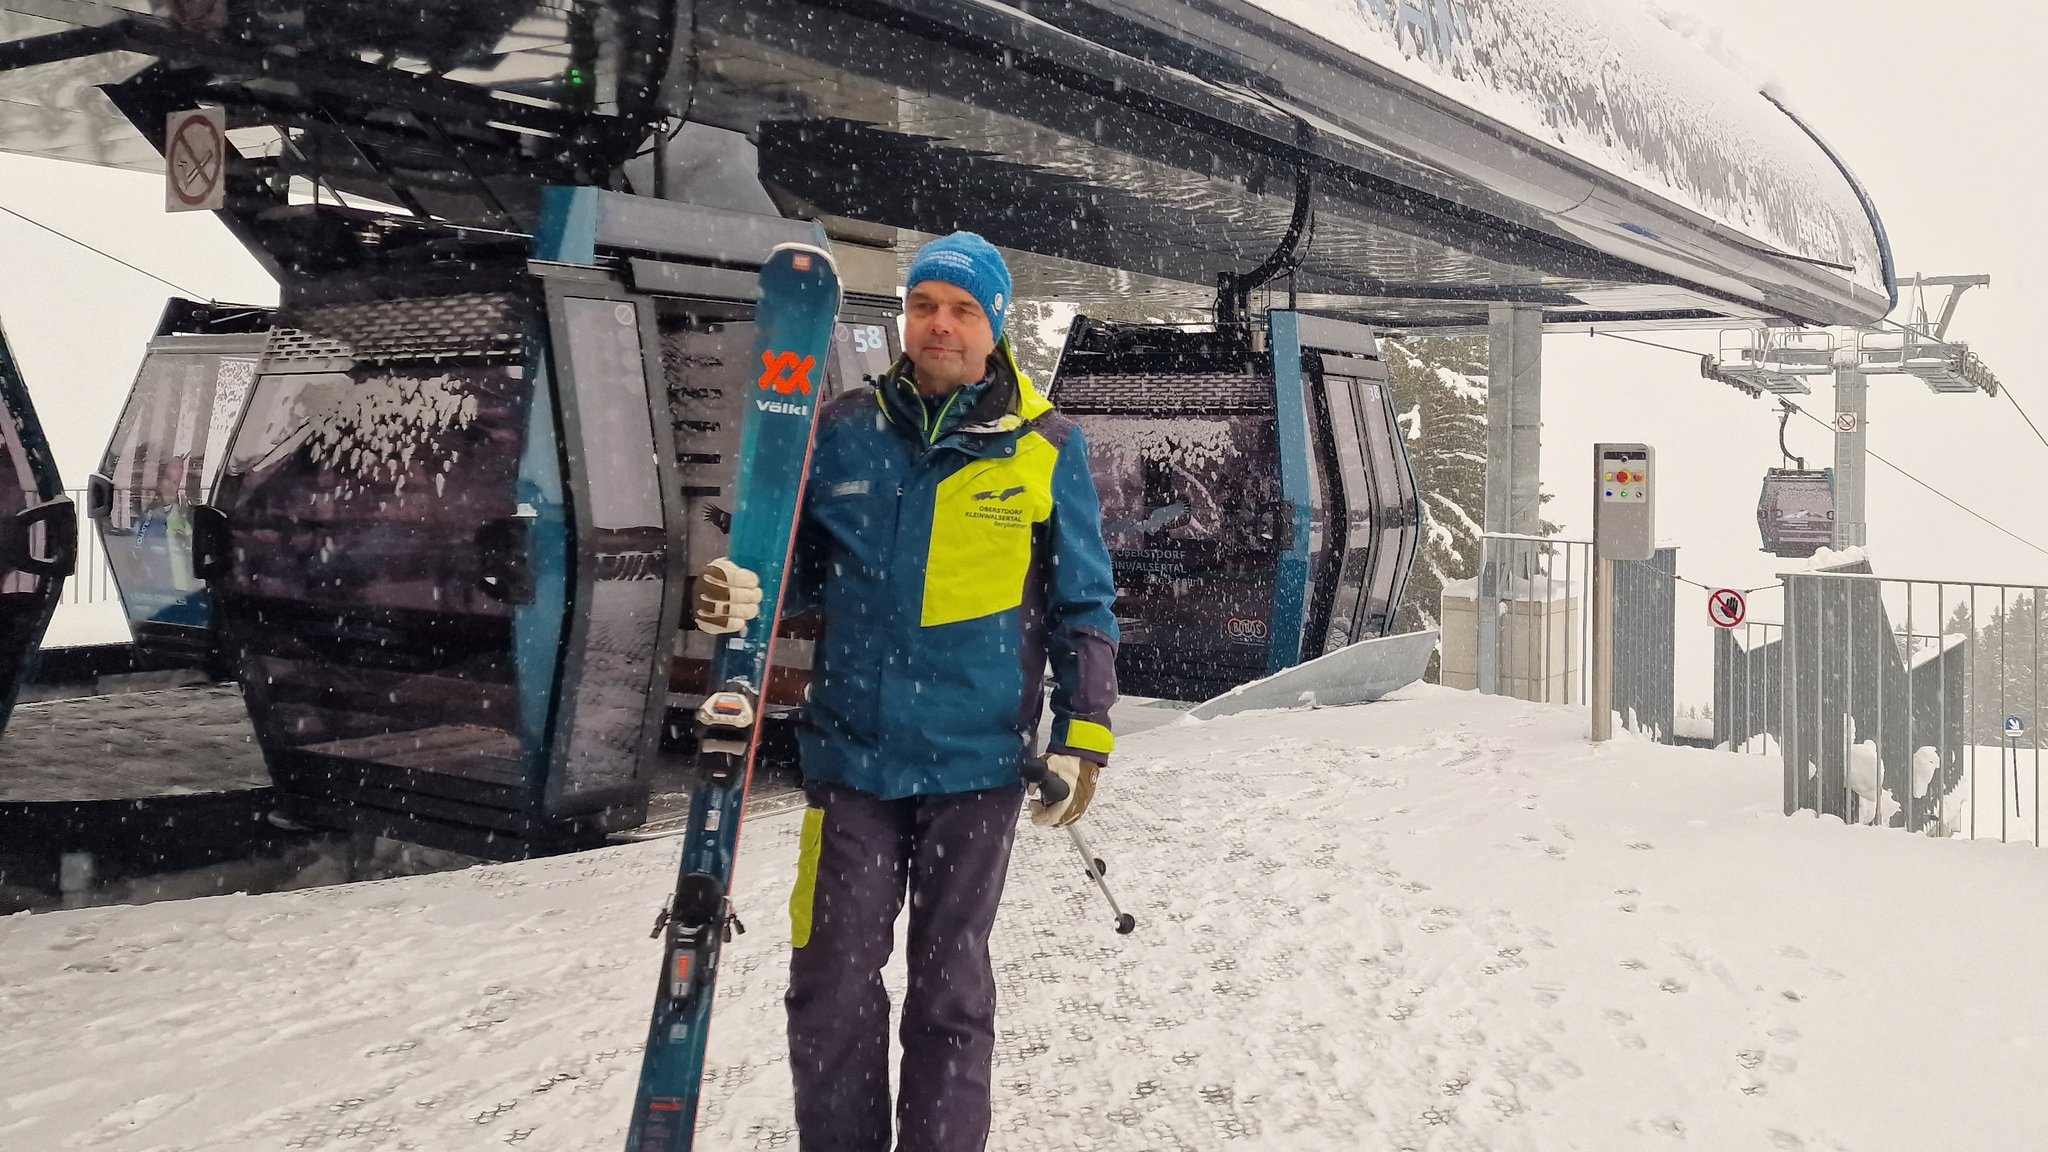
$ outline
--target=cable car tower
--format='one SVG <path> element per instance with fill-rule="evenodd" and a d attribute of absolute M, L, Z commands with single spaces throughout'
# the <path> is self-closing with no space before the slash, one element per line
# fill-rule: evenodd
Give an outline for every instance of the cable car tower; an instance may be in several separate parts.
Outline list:
<path fill-rule="evenodd" d="M 1754 397 L 1769 393 L 1781 396 L 1810 394 L 1806 377 L 1833 374 L 1835 386 L 1835 467 L 1820 473 L 1780 468 L 1767 472 L 1758 512 L 1765 550 L 1784 557 L 1810 557 L 1819 545 L 1808 546 L 1811 514 L 1819 511 L 1820 476 L 1829 476 L 1833 548 L 1843 549 L 1867 544 L 1865 479 L 1869 375 L 1915 376 L 1937 394 L 1999 393 L 1999 380 L 1966 343 L 1947 339 L 1962 294 L 1972 288 L 1990 284 L 1990 276 L 1912 276 L 1899 283 L 1912 292 L 1910 320 L 1859 328 L 1803 329 L 1772 326 L 1722 330 L 1717 353 L 1702 357 L 1701 376 L 1730 385 Z M 1928 288 L 1949 288 L 1937 315 L 1930 319 Z"/>

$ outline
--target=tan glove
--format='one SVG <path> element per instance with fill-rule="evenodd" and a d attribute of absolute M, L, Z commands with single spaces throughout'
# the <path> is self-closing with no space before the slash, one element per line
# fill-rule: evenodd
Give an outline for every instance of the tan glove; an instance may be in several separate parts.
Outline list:
<path fill-rule="evenodd" d="M 762 597 L 758 574 L 737 565 L 726 557 L 719 557 L 700 568 L 693 578 L 693 616 L 697 628 L 705 633 L 722 634 L 738 632 L 759 615 Z"/>
<path fill-rule="evenodd" d="M 1101 766 L 1076 756 L 1057 754 L 1045 757 L 1046 768 L 1068 786 L 1067 798 L 1055 804 L 1037 804 L 1031 816 L 1032 822 L 1039 827 L 1066 827 L 1078 821 L 1087 809 L 1094 795 Z"/>

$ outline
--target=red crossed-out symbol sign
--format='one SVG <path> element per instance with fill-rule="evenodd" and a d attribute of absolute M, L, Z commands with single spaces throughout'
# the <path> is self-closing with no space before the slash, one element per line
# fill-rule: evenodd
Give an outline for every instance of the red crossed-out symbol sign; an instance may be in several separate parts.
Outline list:
<path fill-rule="evenodd" d="M 206 207 L 218 202 L 223 176 L 226 141 L 211 109 L 173 115 L 166 150 L 171 192 L 179 207 L 189 209 Z"/>
<path fill-rule="evenodd" d="M 1726 588 L 1714 590 L 1709 597 L 1709 615 L 1714 624 L 1726 630 L 1740 626 L 1746 617 L 1746 600 L 1741 592 Z"/>
<path fill-rule="evenodd" d="M 763 390 L 771 390 L 784 395 L 799 391 L 807 395 L 813 390 L 809 376 L 816 363 L 815 356 L 800 356 L 794 352 L 778 352 L 762 351 L 764 370 L 758 381 L 758 387 Z"/>

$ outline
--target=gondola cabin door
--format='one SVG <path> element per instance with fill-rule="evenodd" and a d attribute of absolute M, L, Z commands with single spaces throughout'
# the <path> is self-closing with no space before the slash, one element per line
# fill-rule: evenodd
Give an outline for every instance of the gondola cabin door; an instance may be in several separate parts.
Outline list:
<path fill-rule="evenodd" d="M 66 496 L 33 404 L 4 335 L 0 331 L 0 730 L 4 728 L 60 595 L 65 577 L 72 573 L 76 557 L 76 509 Z"/>

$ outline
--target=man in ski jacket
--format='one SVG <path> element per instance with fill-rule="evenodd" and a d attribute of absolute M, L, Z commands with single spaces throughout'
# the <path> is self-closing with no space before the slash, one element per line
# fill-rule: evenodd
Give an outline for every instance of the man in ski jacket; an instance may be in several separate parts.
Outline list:
<path fill-rule="evenodd" d="M 904 358 L 877 384 L 836 398 L 821 411 L 784 611 L 821 610 L 824 624 L 800 743 L 807 798 L 796 887 L 790 903 L 793 951 L 787 1013 L 802 1152 L 890 1152 L 892 1123 L 887 1059 L 890 1006 L 881 975 L 907 893 L 910 906 L 900 1088 L 894 1111 L 897 1152 L 979 1152 L 988 1137 L 996 991 L 988 946 L 1024 793 L 1019 773 L 1037 738 L 1047 665 L 1054 675 L 1047 766 L 1071 786 L 1066 802 L 1034 806 L 1034 823 L 1064 826 L 1085 811 L 1113 744 L 1107 713 L 1115 698 L 1114 584 L 1082 435 L 1019 371 L 1003 333 L 1012 279 L 998 251 L 974 233 L 956 233 L 925 246 L 907 275 Z M 701 629 L 733 631 L 758 612 L 758 580 L 721 559 L 699 573 L 695 611 Z"/>

